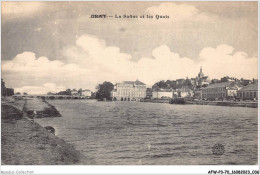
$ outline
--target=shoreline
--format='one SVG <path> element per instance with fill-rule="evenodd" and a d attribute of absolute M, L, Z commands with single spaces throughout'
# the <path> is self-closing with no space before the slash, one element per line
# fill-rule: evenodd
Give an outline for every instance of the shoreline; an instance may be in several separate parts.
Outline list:
<path fill-rule="evenodd" d="M 189 102 L 185 103 L 188 105 L 204 105 L 219 106 L 236 107 L 241 107 L 254 108 L 258 108 L 258 102 L 240 102 L 224 101 L 196 101 L 198 102 L 194 101 Z"/>
<path fill-rule="evenodd" d="M 3 102 L 3 97 L 2 99 L 1 137 L 1 159 L 2 165 L 84 165 L 93 164 L 92 160 L 89 160 L 79 151 L 74 148 L 74 146 L 66 142 L 48 131 L 42 126 L 28 117 L 26 113 L 20 110 L 21 106 L 17 107 L 16 102 Z M 10 111 L 12 111 L 12 115 L 10 115 Z"/>
<path fill-rule="evenodd" d="M 241 107 L 254 108 L 258 108 L 258 102 L 244 102 L 238 101 L 240 102 L 224 101 L 186 101 L 186 103 L 184 104 L 179 104 L 182 105 L 204 105 L 219 106 L 236 107 Z M 147 99 L 143 101 L 140 102 L 155 103 L 169 103 L 170 99 Z"/>
<path fill-rule="evenodd" d="M 219 106 L 236 107 L 241 107 L 254 108 L 258 108 L 258 102 L 248 102 L 240 101 L 236 102 L 232 101 L 186 101 L 186 103 L 184 104 L 177 104 L 180 105 L 204 105 Z M 137 102 L 154 103 L 164 103 L 169 104 L 170 99 L 146 99 L 142 101 L 121 101 L 124 102 Z M 110 100 L 104 101 L 100 101 L 97 99 L 91 99 L 101 102 L 122 102 L 120 101 L 108 101 Z M 62 99 L 58 99 L 56 100 L 60 100 Z M 82 100 L 84 99 L 80 99 L 78 100 Z"/>

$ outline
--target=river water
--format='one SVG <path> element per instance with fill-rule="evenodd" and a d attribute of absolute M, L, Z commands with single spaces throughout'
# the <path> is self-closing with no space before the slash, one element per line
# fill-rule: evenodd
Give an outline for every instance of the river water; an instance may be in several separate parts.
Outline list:
<path fill-rule="evenodd" d="M 244 165 L 249 164 L 253 165 L 257 164 L 257 145 L 258 141 L 257 130 L 257 108 L 251 108 L 198 105 L 176 105 L 156 103 L 128 102 L 100 102 L 93 100 L 52 100 L 48 102 L 55 106 L 60 112 L 63 117 L 57 118 L 52 118 L 36 119 L 35 121 L 44 126 L 50 125 L 56 129 L 57 136 L 74 145 L 76 149 L 80 151 L 95 162 L 96 165 L 203 165 L 229 165 L 233 164 Z M 225 149 L 224 155 L 214 155 L 211 148 L 216 144 L 222 144 Z"/>

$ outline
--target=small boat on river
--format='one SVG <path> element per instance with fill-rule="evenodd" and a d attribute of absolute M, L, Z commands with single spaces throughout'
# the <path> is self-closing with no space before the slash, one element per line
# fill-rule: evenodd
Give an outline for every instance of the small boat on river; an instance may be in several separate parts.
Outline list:
<path fill-rule="evenodd" d="M 170 100 L 169 103 L 170 104 L 186 104 L 185 98 L 174 98 Z"/>

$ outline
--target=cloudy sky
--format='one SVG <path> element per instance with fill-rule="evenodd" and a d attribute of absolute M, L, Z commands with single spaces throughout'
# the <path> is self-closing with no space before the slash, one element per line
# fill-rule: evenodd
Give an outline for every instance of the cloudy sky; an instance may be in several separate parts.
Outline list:
<path fill-rule="evenodd" d="M 194 77 L 198 74 L 201 65 L 205 74 L 212 78 L 219 78 L 227 75 L 239 78 L 257 78 L 258 53 L 257 42 L 258 35 L 257 16 L 257 2 L 2 2 L 2 76 L 8 87 L 13 87 L 16 92 L 27 92 L 33 94 L 45 93 L 50 91 L 55 92 L 69 88 L 79 88 L 95 90 L 96 85 L 106 80 L 115 83 L 119 81 L 139 79 L 149 86 L 160 80 Z M 89 17 L 93 14 L 105 14 L 114 17 L 103 19 L 94 19 Z M 138 15 L 137 19 L 114 18 L 115 15 L 125 15 Z M 169 15 L 168 19 L 156 19 L 155 15 Z M 152 19 L 139 18 L 143 15 L 154 16 Z"/>

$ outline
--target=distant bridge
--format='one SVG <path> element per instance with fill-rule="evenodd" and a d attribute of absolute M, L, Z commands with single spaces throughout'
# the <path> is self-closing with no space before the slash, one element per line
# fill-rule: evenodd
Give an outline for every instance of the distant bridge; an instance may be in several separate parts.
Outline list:
<path fill-rule="evenodd" d="M 50 99 L 82 99 L 89 98 L 91 97 L 82 96 L 66 95 L 46 95 L 42 94 L 28 95 L 24 95 L 20 94 L 22 95 L 15 94 L 14 96 L 13 94 L 13 97 L 17 97 L 30 98 L 35 98 Z"/>

